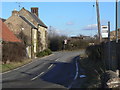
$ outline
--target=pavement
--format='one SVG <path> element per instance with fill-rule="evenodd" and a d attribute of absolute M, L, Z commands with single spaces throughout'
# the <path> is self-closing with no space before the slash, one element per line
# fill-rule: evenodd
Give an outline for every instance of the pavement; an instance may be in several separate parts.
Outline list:
<path fill-rule="evenodd" d="M 2 74 L 2 82 L 0 82 L 2 85 L 3 90 L 6 88 L 58 88 L 69 89 L 69 87 L 72 87 L 72 84 L 76 76 L 77 72 L 76 73 L 77 67 L 77 59 L 81 52 L 82 53 L 84 52 L 82 51 L 73 51 L 69 52 L 63 51 L 65 52 L 60 51 L 62 52 L 56 52 L 52 53 L 55 54 L 44 58 L 39 58 L 35 60 L 31 63 L 19 68 L 6 73 Z"/>

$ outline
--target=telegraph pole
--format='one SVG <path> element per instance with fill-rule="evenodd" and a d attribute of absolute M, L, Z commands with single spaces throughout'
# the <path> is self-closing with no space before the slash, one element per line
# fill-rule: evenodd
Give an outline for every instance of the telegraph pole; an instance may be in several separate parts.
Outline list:
<path fill-rule="evenodd" d="M 98 29 L 98 33 L 99 37 L 98 35 L 99 39 L 99 42 L 102 42 L 101 31 L 101 29 L 100 18 L 99 7 L 98 0 L 96 0 L 96 4 L 97 16 Z"/>
<path fill-rule="evenodd" d="M 110 21 L 108 21 L 108 55 L 109 67 L 109 71 L 110 69 L 111 65 L 110 67 L 111 57 L 111 52 L 110 48 L 111 48 L 110 35 Z"/>
<path fill-rule="evenodd" d="M 120 67 L 119 61 L 117 47 L 118 49 L 118 0 L 116 0 L 116 57 L 117 65 L 117 69 L 116 73 L 120 76 L 120 69 L 119 71 Z"/>
<path fill-rule="evenodd" d="M 118 43 L 118 0 L 116 0 L 116 43 Z"/>
<path fill-rule="evenodd" d="M 118 0 L 116 0 L 116 43 L 118 43 Z"/>

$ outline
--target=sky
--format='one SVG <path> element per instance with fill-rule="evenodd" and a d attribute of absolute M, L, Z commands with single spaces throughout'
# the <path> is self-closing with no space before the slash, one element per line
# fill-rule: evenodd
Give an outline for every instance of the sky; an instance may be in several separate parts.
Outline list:
<path fill-rule="evenodd" d="M 82 34 L 83 35 L 88 35 L 92 36 L 96 34 L 97 34 L 97 26 L 96 7 L 95 2 L 20 2 L 20 9 L 19 7 L 19 3 L 13 2 L 2 2 L 2 12 L 0 9 L 0 13 L 3 13 L 0 16 L 1 17 L 6 19 L 10 17 L 12 12 L 14 9 L 19 10 L 23 7 L 28 10 L 30 11 L 30 8 L 33 7 L 38 7 L 39 9 L 39 17 L 48 27 L 52 26 L 51 27 L 55 28 L 55 29 L 58 33 L 67 35 L 68 36 L 74 36 Z M 115 2 L 101 2 L 99 3 L 100 15 L 101 25 L 107 25 L 108 21 L 112 22 L 111 23 L 111 31 L 114 30 L 115 30 Z"/>

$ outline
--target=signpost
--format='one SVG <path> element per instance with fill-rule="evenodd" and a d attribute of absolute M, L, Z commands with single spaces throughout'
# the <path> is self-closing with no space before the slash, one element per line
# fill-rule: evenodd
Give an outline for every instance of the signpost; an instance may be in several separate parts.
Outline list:
<path fill-rule="evenodd" d="M 66 40 L 65 38 L 64 43 L 63 49 L 65 50 L 66 48 L 67 42 L 67 38 Z"/>
<path fill-rule="evenodd" d="M 101 28 L 102 38 L 105 38 L 103 39 L 108 38 L 108 26 L 102 25 Z"/>

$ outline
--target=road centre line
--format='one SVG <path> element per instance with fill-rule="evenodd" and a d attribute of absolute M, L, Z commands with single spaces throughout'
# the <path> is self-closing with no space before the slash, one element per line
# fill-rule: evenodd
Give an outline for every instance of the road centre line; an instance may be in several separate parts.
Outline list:
<path fill-rule="evenodd" d="M 50 54 L 52 55 L 44 56 L 46 57 L 37 58 L 34 60 L 33 60 L 30 62 L 24 65 L 18 67 L 14 69 L 1 73 L 0 72 L 0 76 L 2 73 L 2 75 L 16 70 L 23 68 L 26 66 L 31 64 L 40 60 L 48 57 L 53 55 L 55 54 Z"/>
<path fill-rule="evenodd" d="M 53 65 L 53 64 L 49 66 L 48 69 L 50 69 Z"/>
<path fill-rule="evenodd" d="M 59 59 L 59 58 L 55 60 L 56 61 L 60 60 Z"/>
<path fill-rule="evenodd" d="M 45 73 L 43 72 L 41 73 L 35 77 L 31 79 L 32 81 L 36 79 L 43 74 Z"/>

